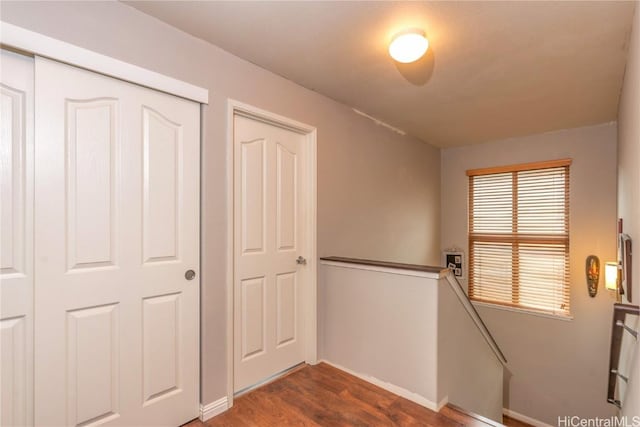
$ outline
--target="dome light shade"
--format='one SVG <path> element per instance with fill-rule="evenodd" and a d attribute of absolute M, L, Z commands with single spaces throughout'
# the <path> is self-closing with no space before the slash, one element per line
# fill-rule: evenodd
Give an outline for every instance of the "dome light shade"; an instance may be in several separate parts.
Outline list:
<path fill-rule="evenodd" d="M 429 46 L 429 43 L 423 30 L 419 29 L 409 29 L 396 34 L 393 38 L 389 46 L 389 55 L 395 60 L 402 63 L 411 63 L 421 58 L 426 52 Z"/>

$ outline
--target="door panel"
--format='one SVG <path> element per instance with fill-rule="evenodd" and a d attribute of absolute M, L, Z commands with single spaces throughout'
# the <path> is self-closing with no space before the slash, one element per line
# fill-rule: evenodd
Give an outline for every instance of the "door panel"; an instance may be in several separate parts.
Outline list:
<path fill-rule="evenodd" d="M 4 276 L 12 273 L 23 274 L 25 265 L 25 229 L 24 212 L 25 189 L 26 183 L 23 174 L 25 167 L 26 141 L 24 137 L 26 122 L 25 110 L 28 99 L 32 94 L 27 87 L 20 89 L 3 84 L 0 88 L 2 122 L 0 123 L 2 139 L 2 170 L 0 171 L 2 179 L 2 207 L 0 207 L 0 219 L 3 232 L 0 239 L 2 255 L 0 265 Z M 9 69 L 3 72 L 3 79 L 8 74 L 13 71 Z"/>
<path fill-rule="evenodd" d="M 234 291 L 234 390 L 240 391 L 304 360 L 304 341 L 300 336 L 303 330 L 301 279 L 298 271 L 305 267 L 296 263 L 296 257 L 306 255 L 299 252 L 304 235 L 302 228 L 301 161 L 306 136 L 281 127 L 241 116 L 234 116 L 234 123 Z"/>
<path fill-rule="evenodd" d="M 179 425 L 198 416 L 199 350 L 199 280 L 187 281 L 184 276 L 186 269 L 199 270 L 199 106 L 195 103 L 37 57 L 36 62 L 36 166 L 35 267 L 39 277 L 46 278 L 36 283 L 36 399 L 35 422 L 48 425 Z"/>
<path fill-rule="evenodd" d="M 243 254 L 260 252 L 264 252 L 264 245 L 266 225 L 265 198 L 266 184 L 265 151 L 266 145 L 263 139 L 248 141 L 242 141 L 241 191 L 242 203 L 242 249 Z"/>
<path fill-rule="evenodd" d="M 118 374 L 119 351 L 118 304 L 109 304 L 103 306 L 79 309 L 67 312 L 67 373 L 67 417 L 70 425 L 77 425 L 108 421 L 119 417 L 119 396 L 120 382 Z"/>
<path fill-rule="evenodd" d="M 0 161 L 0 400 L 0 426 L 33 424 L 33 243 L 33 102 L 34 98 L 33 77 L 33 59 L 4 50 L 0 50 Z"/>
<path fill-rule="evenodd" d="M 180 225 L 178 216 L 180 200 L 179 190 L 181 173 L 181 163 L 180 158 L 182 143 L 182 127 L 178 124 L 172 122 L 155 111 L 143 106 L 144 174 L 145 181 L 144 196 L 144 236 L 145 262 L 176 260 L 179 256 L 179 229 Z"/>
<path fill-rule="evenodd" d="M 296 320 L 297 315 L 296 306 L 297 297 L 296 276 L 295 271 L 290 273 L 278 274 L 276 277 L 277 307 L 276 305 L 277 325 L 277 338 L 276 342 L 278 347 L 285 345 L 296 340 Z"/>
<path fill-rule="evenodd" d="M 67 100 L 66 127 L 68 134 L 66 141 L 67 162 L 66 185 L 67 202 L 66 217 L 68 270 L 115 265 L 116 231 L 115 216 L 117 142 L 116 133 L 118 128 L 116 122 L 117 101 L 112 99 L 98 99 L 85 101 Z"/>
<path fill-rule="evenodd" d="M 170 393 L 179 391 L 181 385 L 180 370 L 180 326 L 179 328 L 181 295 L 177 294 L 150 297 L 145 299 L 143 305 L 143 320 L 144 324 L 143 335 L 144 357 L 143 361 L 144 369 L 144 395 L 145 403 L 164 396 Z"/>
<path fill-rule="evenodd" d="M 241 352 L 243 360 L 259 354 L 265 352 L 265 329 L 266 325 L 265 312 L 265 279 L 263 277 L 242 281 L 242 352 Z"/>
<path fill-rule="evenodd" d="M 277 228 L 276 232 L 277 240 L 277 248 L 279 251 L 290 250 L 296 251 L 297 217 L 298 212 L 297 205 L 297 155 L 289 151 L 280 144 L 277 144 L 277 163 L 276 167 L 277 175 Z"/>
<path fill-rule="evenodd" d="M 27 383 L 29 366 L 26 351 L 28 339 L 27 335 L 26 316 L 20 316 L 0 320 L 0 365 L 2 398 L 0 407 L 1 415 L 0 421 L 2 425 L 25 425 L 28 419 L 27 404 L 29 399 Z"/>

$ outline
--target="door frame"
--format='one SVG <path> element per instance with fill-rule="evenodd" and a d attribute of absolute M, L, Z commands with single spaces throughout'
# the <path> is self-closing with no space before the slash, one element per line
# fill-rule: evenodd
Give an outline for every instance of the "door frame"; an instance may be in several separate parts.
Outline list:
<path fill-rule="evenodd" d="M 301 249 L 306 255 L 307 265 L 303 272 L 305 285 L 308 291 L 304 295 L 303 305 L 305 342 L 304 347 L 304 362 L 311 364 L 317 364 L 317 172 L 317 128 L 291 119 L 232 99 L 228 99 L 227 106 L 227 217 L 227 284 L 226 288 L 227 300 L 227 328 L 226 333 L 227 355 L 227 400 L 228 408 L 233 407 L 234 391 L 234 268 L 235 263 L 234 248 L 234 228 L 235 224 L 234 205 L 234 116 L 238 115 L 296 132 L 305 137 L 305 166 L 307 170 L 305 187 L 310 189 L 305 195 L 303 204 L 307 242 Z"/>

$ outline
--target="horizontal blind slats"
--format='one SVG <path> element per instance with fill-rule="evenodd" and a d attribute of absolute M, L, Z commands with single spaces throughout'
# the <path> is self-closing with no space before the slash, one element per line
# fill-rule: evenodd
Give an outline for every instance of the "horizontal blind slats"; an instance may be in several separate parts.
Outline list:
<path fill-rule="evenodd" d="M 569 243 L 569 164 L 564 166 L 520 171 L 513 167 L 506 172 L 483 175 L 474 173 L 469 176 L 469 246 L 470 250 L 469 291 L 471 299 L 568 315 L 570 294 L 568 265 Z"/>

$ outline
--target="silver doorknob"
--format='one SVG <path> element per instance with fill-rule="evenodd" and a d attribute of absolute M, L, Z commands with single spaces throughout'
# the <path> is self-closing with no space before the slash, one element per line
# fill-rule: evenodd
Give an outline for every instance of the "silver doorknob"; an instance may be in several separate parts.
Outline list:
<path fill-rule="evenodd" d="M 196 274 L 194 270 L 187 270 L 185 273 L 185 278 L 188 280 L 192 280 L 195 278 Z"/>
<path fill-rule="evenodd" d="M 307 261 L 304 257 L 300 256 L 296 259 L 296 263 L 300 265 L 306 265 L 307 263 Z"/>

